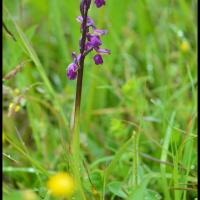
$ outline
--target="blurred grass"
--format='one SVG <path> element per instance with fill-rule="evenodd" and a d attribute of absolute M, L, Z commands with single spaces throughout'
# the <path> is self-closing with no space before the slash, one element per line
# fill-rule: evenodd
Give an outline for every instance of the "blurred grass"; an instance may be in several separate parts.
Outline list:
<path fill-rule="evenodd" d="M 100 67 L 95 66 L 92 61 L 92 54 L 86 60 L 81 115 L 81 144 L 82 154 L 87 165 L 92 185 L 89 180 L 86 168 L 82 169 L 82 179 L 86 193 L 91 199 L 99 199 L 105 186 L 105 199 L 133 199 L 138 198 L 187 200 L 196 198 L 197 170 L 197 77 L 197 0 L 154 1 L 150 0 L 133 1 L 109 0 L 106 6 L 99 10 L 92 6 L 90 13 L 99 28 L 108 29 L 110 33 L 103 38 L 104 47 L 109 48 L 113 54 L 104 58 L 104 65 Z M 3 81 L 3 189 L 5 197 L 13 191 L 23 191 L 29 189 L 37 193 L 39 199 L 51 199 L 46 188 L 46 181 L 50 173 L 57 171 L 69 171 L 70 167 L 68 146 L 70 142 L 69 126 L 74 100 L 76 82 L 67 80 L 66 75 L 66 67 L 71 61 L 71 54 L 75 49 L 78 53 L 78 43 L 80 35 L 79 26 L 75 19 L 79 14 L 79 1 L 70 0 L 64 1 L 47 0 L 39 1 L 26 0 L 14 1 L 3 0 L 3 21 L 17 40 L 16 42 L 3 29 L 3 77 L 25 60 L 30 60 L 12 79 Z M 145 153 L 157 161 L 140 156 L 138 162 L 138 188 L 132 188 L 133 176 L 133 148 L 130 142 L 133 130 L 140 134 L 139 147 L 139 153 Z M 18 112 L 10 110 L 11 116 L 7 116 L 12 103 L 21 107 Z M 164 165 L 161 161 L 170 162 L 174 167 Z M 23 198 L 14 196 L 7 199 L 18 199 Z M 32 174 L 23 169 L 33 169 Z M 176 113 L 174 119 L 171 113 Z M 92 188 L 96 188 L 96 194 Z M 186 42 L 187 46 L 183 47 Z"/>

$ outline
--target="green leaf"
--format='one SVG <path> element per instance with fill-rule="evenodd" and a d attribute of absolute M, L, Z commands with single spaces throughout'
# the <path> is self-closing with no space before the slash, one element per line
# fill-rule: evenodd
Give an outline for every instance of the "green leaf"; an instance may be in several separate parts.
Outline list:
<path fill-rule="evenodd" d="M 132 191 L 128 198 L 125 200 L 138 200 L 136 199 L 140 200 L 144 200 L 145 196 L 145 192 L 143 192 L 147 189 L 146 188 L 145 189 L 146 185 L 142 184 L 140 185 Z"/>
<path fill-rule="evenodd" d="M 36 31 L 36 29 L 38 26 L 39 25 L 34 25 L 29 28 L 28 29 L 26 32 L 26 34 L 29 40 L 31 40 L 33 37 Z"/>
<path fill-rule="evenodd" d="M 116 182 L 111 182 L 108 186 L 109 191 L 111 192 L 117 196 L 124 198 L 128 198 L 127 197 L 126 193 L 122 190 L 122 183 L 120 182 L 114 181 Z"/>
<path fill-rule="evenodd" d="M 147 189 L 149 190 L 146 190 L 145 200 L 161 200 L 162 198 L 160 194 L 155 191 L 151 190 Z"/>
<path fill-rule="evenodd" d="M 20 192 L 11 192 L 13 193 L 5 194 L 3 195 L 3 199 L 6 200 L 22 200 L 22 196 Z"/>
<path fill-rule="evenodd" d="M 136 187 L 135 188 L 130 194 L 128 198 L 125 200 L 146 200 L 145 197 L 146 193 L 146 189 L 147 185 L 151 178 L 151 176 L 147 176 L 144 180 L 141 181 L 140 185 L 139 185 Z"/>
<path fill-rule="evenodd" d="M 102 188 L 103 186 L 103 176 L 101 171 L 97 171 L 93 172 L 90 176 L 92 183 L 99 192 Z"/>

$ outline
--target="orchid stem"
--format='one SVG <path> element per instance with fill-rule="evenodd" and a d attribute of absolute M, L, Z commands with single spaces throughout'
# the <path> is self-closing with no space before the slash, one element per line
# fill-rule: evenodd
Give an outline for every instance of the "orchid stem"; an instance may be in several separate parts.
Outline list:
<path fill-rule="evenodd" d="M 73 169 L 75 180 L 76 181 L 80 196 L 81 196 L 81 199 L 86 200 L 86 199 L 83 188 L 82 188 L 80 168 L 81 168 L 80 149 L 80 108 L 81 102 L 82 88 L 83 78 L 84 64 L 85 56 L 83 55 L 84 51 L 85 44 L 86 40 L 86 35 L 87 29 L 86 31 L 87 15 L 88 11 L 86 8 L 86 10 L 83 17 L 83 27 L 86 27 L 84 28 L 83 29 L 82 36 L 80 53 L 81 53 L 80 63 L 80 67 L 78 70 L 77 82 L 76 89 L 75 108 L 73 124 L 72 131 L 72 147 Z"/>

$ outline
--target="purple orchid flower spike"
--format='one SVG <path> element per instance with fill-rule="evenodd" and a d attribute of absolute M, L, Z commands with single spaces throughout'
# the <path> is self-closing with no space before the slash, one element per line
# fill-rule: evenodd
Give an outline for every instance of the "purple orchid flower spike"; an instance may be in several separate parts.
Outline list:
<path fill-rule="evenodd" d="M 81 188 L 82 183 L 80 177 L 81 177 L 81 173 L 79 169 L 81 166 L 81 161 L 80 152 L 76 150 L 79 149 L 80 143 L 79 126 L 81 118 L 80 115 L 80 111 L 82 92 L 83 81 L 84 63 L 86 56 L 90 53 L 95 52 L 95 56 L 93 58 L 95 65 L 99 65 L 103 64 L 103 60 L 102 55 L 108 54 L 111 52 L 106 49 L 101 49 L 100 46 L 102 46 L 101 36 L 105 35 L 108 31 L 97 29 L 94 22 L 88 15 L 88 13 L 92 0 L 81 0 L 80 7 L 81 16 L 77 17 L 77 21 L 81 23 L 80 32 L 81 30 L 81 36 L 79 42 L 80 52 L 77 57 L 75 52 L 72 53 L 73 62 L 68 66 L 67 71 L 67 76 L 71 81 L 77 78 L 76 91 L 76 95 L 75 99 L 73 116 L 71 129 L 72 135 L 72 145 L 70 145 L 70 153 L 72 154 L 71 158 L 72 164 L 77 165 L 72 170 L 75 180 L 80 181 L 80 187 L 78 187 L 78 192 L 81 198 L 78 199 L 86 199 L 84 192 Z M 105 0 L 94 0 L 94 2 L 98 8 L 105 5 Z"/>
<path fill-rule="evenodd" d="M 101 36 L 107 34 L 107 30 L 105 30 L 97 29 L 94 22 L 88 15 L 88 11 L 90 7 L 91 3 L 91 0 L 81 0 L 80 7 L 81 16 L 79 16 L 75 19 L 80 23 L 81 23 L 81 29 L 82 35 L 79 41 L 80 49 L 80 53 L 77 57 L 75 52 L 72 53 L 72 55 L 73 63 L 69 64 L 68 68 L 67 69 L 67 75 L 70 80 L 72 80 L 76 79 L 78 72 L 78 70 L 82 68 L 83 66 L 84 60 L 87 55 L 94 50 L 96 54 L 93 58 L 95 64 L 98 65 L 103 64 L 103 60 L 102 55 L 106 55 L 110 54 L 110 50 L 100 48 L 100 46 L 102 46 Z M 98 8 L 99 8 L 106 4 L 105 0 L 94 0 L 94 2 Z"/>

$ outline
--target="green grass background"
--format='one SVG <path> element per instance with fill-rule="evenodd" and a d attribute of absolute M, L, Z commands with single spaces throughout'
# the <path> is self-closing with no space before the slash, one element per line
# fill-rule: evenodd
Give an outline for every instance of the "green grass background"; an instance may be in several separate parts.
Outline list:
<path fill-rule="evenodd" d="M 197 83 L 197 1 L 193 0 L 107 0 L 104 8 L 98 9 L 93 5 L 90 10 L 90 15 L 95 21 L 98 28 L 109 30 L 109 34 L 103 37 L 103 47 L 111 49 L 111 56 L 104 56 L 104 64 L 96 67 L 92 60 L 93 54 L 87 57 L 85 64 L 83 89 L 81 109 L 81 153 L 85 164 L 82 168 L 82 181 L 85 192 L 89 200 L 100 199 L 104 190 L 106 200 L 155 200 L 159 199 L 170 200 L 191 200 L 197 198 L 196 186 L 197 182 Z M 75 19 L 79 14 L 79 0 L 3 0 L 3 21 L 15 37 L 16 41 L 3 29 L 3 77 L 22 63 L 25 62 L 22 68 L 15 76 L 8 80 L 3 80 L 3 189 L 4 199 L 15 200 L 22 199 L 20 191 L 29 189 L 37 193 L 39 199 L 53 199 L 46 189 L 46 181 L 53 172 L 70 171 L 69 153 L 68 146 L 70 142 L 70 122 L 75 96 L 76 81 L 69 81 L 66 77 L 66 69 L 71 60 L 72 51 L 79 51 L 80 26 Z M 190 47 L 184 51 L 182 45 L 185 41 Z M 13 111 L 17 106 L 21 109 L 17 112 Z"/>

